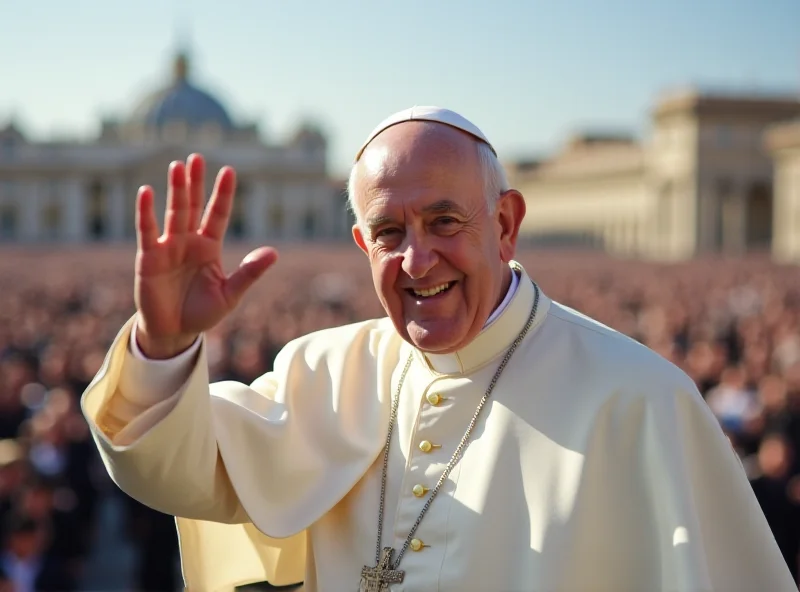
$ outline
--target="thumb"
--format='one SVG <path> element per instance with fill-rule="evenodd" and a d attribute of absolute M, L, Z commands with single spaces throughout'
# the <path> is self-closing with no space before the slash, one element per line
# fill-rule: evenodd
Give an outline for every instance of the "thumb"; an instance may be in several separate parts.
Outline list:
<path fill-rule="evenodd" d="M 242 261 L 238 269 L 232 273 L 227 277 L 224 289 L 226 300 L 232 304 L 237 303 L 248 289 L 259 279 L 264 272 L 276 262 L 277 258 L 277 251 L 268 247 L 261 247 L 248 254 Z"/>

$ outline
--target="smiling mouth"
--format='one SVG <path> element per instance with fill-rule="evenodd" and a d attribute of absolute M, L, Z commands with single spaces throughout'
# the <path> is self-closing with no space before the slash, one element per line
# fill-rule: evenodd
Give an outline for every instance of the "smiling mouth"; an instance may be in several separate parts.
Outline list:
<path fill-rule="evenodd" d="M 428 289 L 419 290 L 413 289 L 406 289 L 406 292 L 415 297 L 420 298 L 430 298 L 446 292 L 450 289 L 458 282 L 452 281 L 438 285 Z"/>

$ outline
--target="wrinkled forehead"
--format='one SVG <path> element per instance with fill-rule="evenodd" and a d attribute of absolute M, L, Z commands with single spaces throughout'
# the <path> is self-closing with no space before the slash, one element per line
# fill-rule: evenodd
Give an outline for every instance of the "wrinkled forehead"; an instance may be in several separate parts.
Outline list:
<path fill-rule="evenodd" d="M 387 129 L 373 140 L 365 149 L 355 167 L 354 189 L 359 197 L 368 198 L 377 192 L 434 190 L 439 187 L 444 191 L 455 186 L 461 187 L 474 183 L 481 184 L 481 178 L 476 139 L 468 134 L 448 126 L 424 121 L 410 121 Z"/>

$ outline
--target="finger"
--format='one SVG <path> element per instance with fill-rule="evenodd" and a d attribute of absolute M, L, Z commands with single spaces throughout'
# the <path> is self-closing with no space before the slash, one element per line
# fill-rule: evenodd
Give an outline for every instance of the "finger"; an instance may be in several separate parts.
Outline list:
<path fill-rule="evenodd" d="M 235 190 L 236 180 L 234 168 L 229 167 L 223 167 L 217 177 L 214 190 L 203 217 L 200 230 L 202 234 L 210 238 L 221 241 L 228 226 L 232 207 L 232 203 Z"/>
<path fill-rule="evenodd" d="M 188 230 L 193 231 L 197 230 L 201 219 L 204 202 L 204 192 L 205 163 L 202 156 L 198 154 L 191 154 L 187 160 L 186 175 L 189 198 L 189 207 Z"/>
<path fill-rule="evenodd" d="M 262 247 L 253 251 L 245 257 L 237 270 L 229 275 L 224 288 L 226 299 L 232 307 L 237 303 L 248 289 L 262 276 L 265 271 L 277 261 L 277 251 L 268 247 Z"/>
<path fill-rule="evenodd" d="M 165 217 L 165 232 L 166 236 L 183 234 L 188 231 L 189 211 L 189 202 L 187 192 L 186 172 L 184 162 L 176 161 L 170 164 L 168 176 L 168 184 L 167 205 Z"/>
<path fill-rule="evenodd" d="M 136 220 L 137 243 L 140 250 L 145 251 L 154 247 L 157 245 L 159 236 L 159 229 L 153 206 L 154 202 L 154 196 L 153 189 L 148 186 L 142 186 L 137 195 Z"/>

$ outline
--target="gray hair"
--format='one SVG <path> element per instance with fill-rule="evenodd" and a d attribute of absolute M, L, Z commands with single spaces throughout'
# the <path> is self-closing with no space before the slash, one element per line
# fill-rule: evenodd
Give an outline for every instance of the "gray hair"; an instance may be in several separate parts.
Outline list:
<path fill-rule="evenodd" d="M 510 186 L 504 168 L 490 146 L 483 142 L 476 142 L 479 164 L 484 184 L 484 192 L 487 202 L 489 213 L 493 213 L 500 195 L 509 190 Z M 354 198 L 355 192 L 356 170 L 357 162 L 351 168 L 347 185 L 347 197 L 348 209 L 360 224 L 360 221 Z"/>

